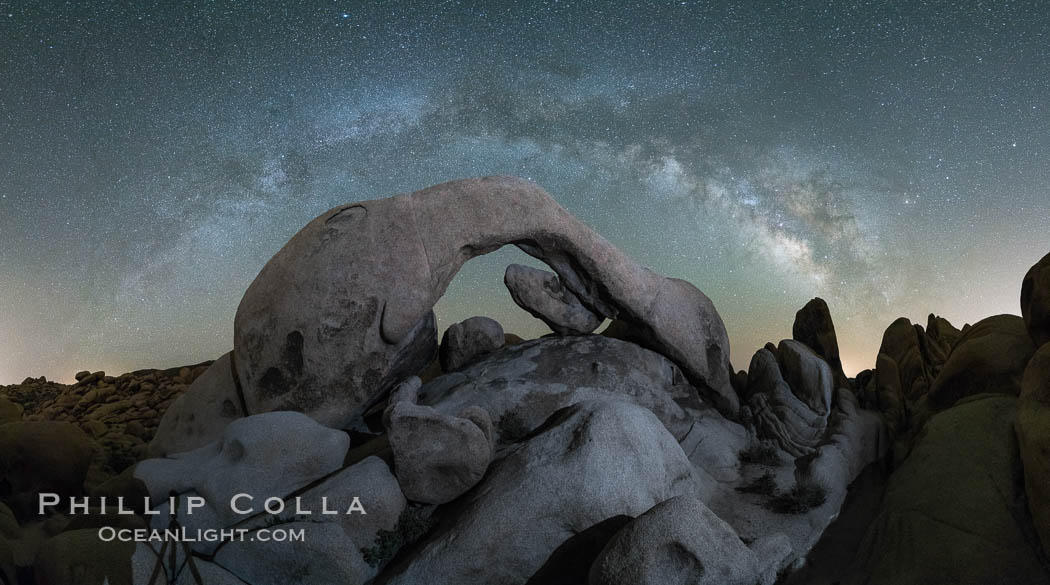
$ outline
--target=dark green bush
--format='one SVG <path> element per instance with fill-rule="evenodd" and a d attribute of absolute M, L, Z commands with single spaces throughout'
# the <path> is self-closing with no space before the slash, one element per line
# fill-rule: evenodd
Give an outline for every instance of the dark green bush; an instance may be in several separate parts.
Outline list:
<path fill-rule="evenodd" d="M 826 486 L 816 481 L 810 480 L 805 480 L 796 483 L 791 489 L 769 500 L 768 507 L 773 511 L 784 514 L 800 514 L 823 505 L 827 501 L 828 490 Z"/>
<path fill-rule="evenodd" d="M 525 423 L 521 416 L 516 411 L 508 410 L 499 419 L 495 425 L 502 443 L 513 443 L 525 437 L 531 430 Z"/>
<path fill-rule="evenodd" d="M 745 493 L 751 493 L 769 496 L 775 495 L 777 490 L 777 485 L 772 472 L 767 471 L 747 485 L 737 487 L 736 490 Z"/>
<path fill-rule="evenodd" d="M 375 539 L 375 544 L 371 547 L 361 549 L 364 560 L 372 567 L 377 567 L 393 558 L 400 549 L 417 541 L 433 527 L 434 523 L 427 507 L 409 504 L 400 515 L 397 525 L 393 530 L 379 530 Z"/>
<path fill-rule="evenodd" d="M 739 458 L 742 463 L 749 464 L 755 464 L 771 466 L 779 465 L 781 461 L 776 447 L 767 443 L 752 443 L 747 449 L 739 452 Z"/>

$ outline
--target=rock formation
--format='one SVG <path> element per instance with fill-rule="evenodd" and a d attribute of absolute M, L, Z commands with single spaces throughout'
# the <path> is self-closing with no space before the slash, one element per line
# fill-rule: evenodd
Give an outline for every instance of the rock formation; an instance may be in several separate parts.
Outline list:
<path fill-rule="evenodd" d="M 687 583 L 693 585 L 773 585 L 781 558 L 763 565 L 752 551 L 739 538 L 733 529 L 692 496 L 677 496 L 660 503 L 629 523 L 614 536 L 592 564 L 588 585 L 664 585 L 674 583 Z"/>
<path fill-rule="evenodd" d="M 942 408 L 950 406 L 963 397 L 988 392 L 1007 393 L 1015 396 L 1019 394 L 1024 370 L 1035 349 L 1025 329 L 1024 321 L 1015 315 L 998 315 L 981 320 L 959 338 L 929 391 L 930 403 Z"/>
<path fill-rule="evenodd" d="M 608 518 L 622 514 L 634 517 L 672 496 L 696 494 L 700 488 L 685 454 L 653 414 L 636 405 L 615 400 L 598 402 L 584 401 L 557 411 L 535 434 L 493 465 L 480 486 L 455 503 L 448 522 L 429 535 L 414 552 L 410 561 L 390 568 L 377 582 L 391 585 L 485 583 L 489 585 L 524 584 L 565 540 Z"/>
<path fill-rule="evenodd" d="M 725 327 L 709 299 L 688 282 L 662 277 L 636 263 L 567 212 L 537 185 L 512 177 L 490 177 L 455 181 L 408 194 L 338 207 L 317 217 L 291 239 L 265 266 L 243 297 L 235 319 L 235 362 L 249 413 L 295 408 L 328 425 L 343 426 L 370 407 L 388 388 L 423 368 L 435 351 L 436 334 L 431 310 L 463 263 L 473 257 L 512 243 L 551 266 L 568 289 L 595 314 L 626 320 L 645 331 L 652 347 L 678 364 L 694 384 L 723 411 L 734 416 L 738 403 L 728 379 L 729 342 Z"/>
<path fill-rule="evenodd" d="M 1039 348 L 1046 258 L 1027 274 L 1022 292 L 1023 318 L 999 315 L 959 329 L 932 313 L 924 327 L 899 318 L 886 329 L 873 371 L 846 380 L 827 304 L 815 298 L 796 314 L 792 338 L 756 351 L 746 372 L 731 374 L 725 328 L 707 297 L 685 282 L 659 276 L 634 263 L 556 204 L 536 185 L 508 177 L 457 181 L 410 194 L 336 208 L 311 222 L 260 273 L 237 310 L 235 350 L 211 364 L 114 376 L 84 370 L 70 387 L 35 378 L 0 391 L 0 581 L 146 583 L 160 556 L 155 543 L 103 543 L 98 528 L 167 528 L 173 499 L 186 529 L 243 529 L 250 538 L 226 542 L 193 541 L 188 554 L 207 583 L 237 585 L 290 583 L 371 585 L 462 584 L 775 583 L 805 562 L 820 567 L 818 542 L 830 524 L 851 514 L 848 493 L 892 448 L 896 466 L 885 493 L 877 492 L 854 565 L 824 583 L 1050 583 L 1044 556 L 1050 547 L 1050 342 Z M 448 328 L 439 349 L 432 307 L 463 262 L 510 242 L 549 264 L 556 274 L 513 264 L 503 278 L 515 301 L 557 333 L 528 341 L 504 333 L 498 323 L 480 315 Z M 86 514 L 35 513 L 31 505 L 43 490 L 90 495 L 98 501 Z M 255 538 L 274 528 L 304 531 L 306 540 L 286 543 Z M 133 503 L 135 514 L 112 513 L 116 497 L 134 503 L 150 498 L 159 515 Z M 177 549 L 175 585 L 192 581 L 184 549 Z M 367 514 L 318 514 L 318 509 L 346 510 L 358 497 Z M 248 494 L 246 515 L 230 507 L 236 494 Z M 269 497 L 285 505 L 278 513 L 262 509 Z M 205 503 L 188 515 L 187 504 L 197 496 Z M 601 335 L 590 334 L 606 318 L 613 321 Z"/>
<path fill-rule="evenodd" d="M 632 344 L 599 336 L 584 336 L 567 338 L 552 337 L 529 341 L 504 350 L 460 371 L 437 378 L 419 389 L 419 402 L 452 416 L 471 406 L 483 407 L 494 421 L 496 435 L 500 443 L 512 443 L 535 429 L 556 410 L 583 400 L 629 400 L 651 411 L 677 439 L 684 437 L 702 410 L 711 408 L 703 405 L 695 388 L 686 381 L 679 368 L 662 356 Z"/>
<path fill-rule="evenodd" d="M 775 355 L 767 349 L 758 350 L 752 360 L 748 375 L 747 393 L 750 412 L 760 437 L 772 441 L 781 449 L 795 456 L 800 456 L 812 453 L 813 448 L 823 440 L 831 407 L 833 376 L 829 365 L 804 345 L 794 340 L 782 340 Z"/>
<path fill-rule="evenodd" d="M 1050 255 L 1049 253 L 1030 268 L 1023 280 L 1021 290 L 1021 309 L 1027 330 L 1035 343 L 1038 347 L 1050 341 Z"/>
<path fill-rule="evenodd" d="M 835 388 L 850 388 L 849 382 L 843 371 L 839 351 L 835 329 L 827 302 L 818 297 L 811 300 L 800 310 L 796 314 L 792 330 L 792 338 L 806 345 L 827 362 L 832 371 Z"/>
<path fill-rule="evenodd" d="M 19 421 L 0 425 L 0 481 L 5 496 L 18 512 L 30 513 L 35 510 L 38 494 L 45 492 L 69 496 L 79 495 L 92 459 L 94 448 L 88 435 L 72 423 L 52 421 Z"/>
<path fill-rule="evenodd" d="M 915 399 L 927 393 L 936 375 L 932 370 L 935 362 L 926 350 L 927 346 L 925 332 L 920 324 L 913 325 L 907 318 L 898 318 L 886 329 L 879 351 L 895 363 L 900 377 L 900 387 L 904 396 L 909 399 Z"/>
<path fill-rule="evenodd" d="M 218 439 L 227 425 L 232 421 L 246 415 L 243 409 L 242 399 L 236 387 L 233 370 L 232 352 L 224 355 L 217 360 L 186 389 L 185 393 L 179 395 L 163 414 L 150 445 L 150 454 L 155 457 L 192 450 Z"/>
<path fill-rule="evenodd" d="M 1017 398 L 1001 395 L 978 395 L 958 402 L 955 407 L 934 416 L 927 424 L 922 438 L 900 468 L 892 475 L 880 513 L 866 535 L 850 577 L 843 582 L 852 585 L 950 583 L 961 585 L 1003 583 L 1048 584 L 1050 579 L 1039 563 L 1039 557 L 1025 533 L 1023 501 L 1014 477 L 1018 457 L 1012 434 Z"/>
<path fill-rule="evenodd" d="M 450 326 L 445 332 L 440 346 L 439 353 L 442 370 L 446 372 L 451 372 L 459 369 L 483 355 L 499 349 L 504 346 L 505 340 L 504 331 L 498 322 L 490 318 L 481 316 L 475 316 Z"/>
<path fill-rule="evenodd" d="M 1021 459 L 1023 463 L 1026 496 L 1033 520 L 1044 550 L 1050 555 L 1050 343 L 1044 343 L 1032 358 L 1025 370 L 1018 409 L 1016 428 Z"/>
<path fill-rule="evenodd" d="M 227 426 L 220 441 L 164 459 L 150 459 L 137 464 L 133 473 L 146 487 L 161 514 L 152 517 L 153 528 L 164 529 L 169 521 L 168 493 L 179 494 L 179 522 L 190 530 L 241 528 L 251 533 L 280 521 L 282 528 L 305 531 L 305 540 L 298 542 L 274 542 L 252 538 L 224 543 L 192 542 L 193 552 L 213 559 L 216 567 L 251 585 L 296 582 L 325 583 L 362 583 L 376 576 L 379 564 L 369 564 L 362 553 L 374 545 L 379 532 L 393 530 L 407 503 L 386 462 L 371 456 L 344 468 L 348 445 L 346 433 L 324 427 L 298 412 L 271 412 L 238 419 Z M 278 514 L 266 514 L 264 507 L 268 498 L 278 498 L 284 507 Z M 192 495 L 204 498 L 204 505 L 187 515 L 186 505 Z M 366 514 L 345 515 L 355 498 L 359 498 Z M 249 494 L 236 502 L 237 508 L 251 513 L 242 516 L 230 504 L 236 494 Z M 338 514 L 322 514 L 326 508 Z"/>
<path fill-rule="evenodd" d="M 556 274 L 517 264 L 511 264 L 505 271 L 504 282 L 516 304 L 544 322 L 555 332 L 564 335 L 592 333 L 602 323 L 602 317 L 592 312 L 580 302 L 579 298 L 563 285 Z"/>
<path fill-rule="evenodd" d="M 409 500 L 430 504 L 442 504 L 454 500 L 480 481 L 493 457 L 493 427 L 487 411 L 477 406 L 465 408 L 455 416 L 442 414 L 430 407 L 419 405 L 409 398 L 403 398 L 390 405 L 384 416 L 394 457 L 395 473 L 405 495 Z"/>

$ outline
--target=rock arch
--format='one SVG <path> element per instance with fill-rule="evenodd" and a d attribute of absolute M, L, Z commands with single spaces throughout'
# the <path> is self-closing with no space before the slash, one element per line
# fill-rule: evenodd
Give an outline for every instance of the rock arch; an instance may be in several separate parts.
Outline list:
<path fill-rule="evenodd" d="M 734 416 L 739 402 L 729 382 L 729 342 L 723 322 L 708 297 L 686 281 L 663 277 L 640 265 L 565 210 L 538 185 L 515 177 L 483 177 L 452 181 L 407 194 L 337 207 L 319 216 L 297 233 L 264 267 L 242 298 L 235 319 L 235 364 L 249 413 L 297 409 L 330 426 L 344 426 L 374 403 L 388 387 L 423 367 L 436 349 L 436 331 L 432 309 L 462 265 L 471 258 L 513 244 L 549 265 L 585 306 L 601 316 L 621 320 L 634 329 L 644 344 L 677 363 L 693 384 L 724 413 Z"/>

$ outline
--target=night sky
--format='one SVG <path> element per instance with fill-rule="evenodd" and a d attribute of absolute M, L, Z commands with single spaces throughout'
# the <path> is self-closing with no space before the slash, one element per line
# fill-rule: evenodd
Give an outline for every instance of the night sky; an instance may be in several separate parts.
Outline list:
<path fill-rule="evenodd" d="M 1019 285 L 1027 268 L 1050 250 L 1050 8 L 1042 2 L 562 2 L 269 2 L 127 3 L 0 2 L 0 384 L 38 375 L 69 382 L 77 369 L 117 372 L 211 360 L 232 348 L 232 322 L 240 296 L 265 262 L 308 220 L 337 204 L 387 196 L 467 176 L 514 173 L 542 184 L 560 203 L 634 258 L 663 274 L 689 280 L 713 299 L 731 335 L 733 364 L 740 370 L 763 343 L 790 337 L 794 312 L 813 296 L 825 297 L 833 312 L 847 374 L 873 365 L 883 329 L 898 315 L 922 321 L 933 311 L 960 325 L 997 313 L 1019 313 Z M 531 337 L 549 330 L 515 306 L 501 283 L 504 265 L 528 258 L 516 249 L 506 248 L 467 264 L 437 307 L 440 327 L 476 314 L 494 316 L 508 331 Z"/>

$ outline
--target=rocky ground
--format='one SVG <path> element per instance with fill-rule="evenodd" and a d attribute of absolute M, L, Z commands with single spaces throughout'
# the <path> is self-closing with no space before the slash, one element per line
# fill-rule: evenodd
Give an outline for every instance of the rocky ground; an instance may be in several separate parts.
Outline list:
<path fill-rule="evenodd" d="M 0 576 L 9 583 L 148 583 L 158 565 L 157 582 L 249 584 L 673 584 L 874 583 L 1050 584 L 1046 553 L 1050 532 L 1050 254 L 1021 283 L 1021 317 L 999 315 L 959 328 L 932 314 L 924 326 L 900 319 L 887 327 L 874 369 L 851 379 L 842 373 L 831 309 L 817 298 L 798 311 L 790 338 L 767 344 L 738 372 L 728 363 L 728 335 L 710 300 L 690 284 L 657 275 L 631 261 L 529 183 L 506 177 L 453 182 L 408 195 L 336 208 L 307 225 L 264 269 L 241 302 L 234 350 L 210 364 L 112 377 L 84 372 L 73 387 L 35 380 L 0 390 Z M 556 272 L 509 266 L 504 280 L 514 301 L 556 332 L 532 341 L 505 334 L 499 323 L 482 315 L 451 326 L 438 344 L 431 307 L 464 260 L 506 243 L 515 243 Z M 197 541 L 161 557 L 161 543 L 102 543 L 99 526 L 166 529 L 174 502 L 187 529 L 303 530 L 305 542 Z M 40 491 L 95 498 L 88 514 L 58 507 L 42 515 L 34 508 Z M 161 514 L 112 514 L 113 501 L 122 496 L 134 503 L 149 497 Z M 840 514 L 857 536 L 831 546 L 821 538 Z M 237 514 L 228 501 L 241 492 L 256 497 L 250 514 Z M 346 511 L 357 495 L 369 514 L 317 514 L 324 506 Z M 303 507 L 267 513 L 260 504 L 271 496 Z M 875 467 L 881 481 L 852 483 Z M 192 515 L 184 512 L 197 498 L 204 502 Z"/>

